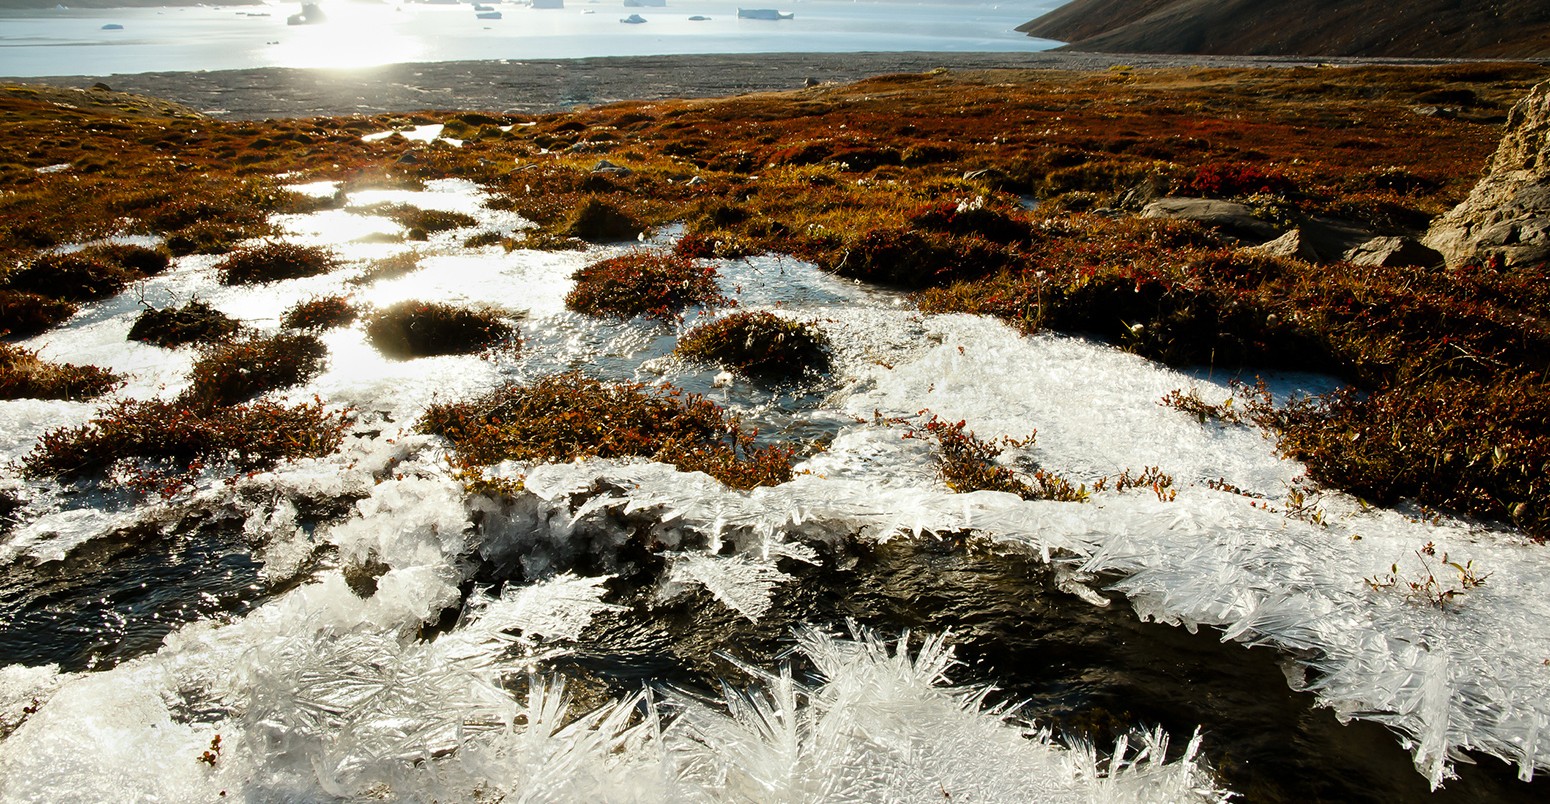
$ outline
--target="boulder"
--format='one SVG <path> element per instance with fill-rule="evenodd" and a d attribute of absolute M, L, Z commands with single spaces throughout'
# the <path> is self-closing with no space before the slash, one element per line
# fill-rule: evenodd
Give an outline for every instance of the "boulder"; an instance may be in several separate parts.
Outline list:
<path fill-rule="evenodd" d="M 1346 221 L 1314 216 L 1304 221 L 1301 227 L 1304 244 L 1316 255 L 1312 261 L 1322 263 L 1332 263 L 1345 260 L 1348 253 L 1377 237 L 1377 233 Z"/>
<path fill-rule="evenodd" d="M 1239 203 L 1212 199 L 1192 198 L 1167 198 L 1147 204 L 1140 215 L 1145 218 L 1164 218 L 1194 221 L 1216 229 L 1239 240 L 1263 243 L 1278 237 L 1283 232 L 1276 225 L 1255 216 L 1250 207 Z"/>
<path fill-rule="evenodd" d="M 1482 179 L 1463 203 L 1434 222 L 1423 242 L 1443 254 L 1450 266 L 1475 261 L 1501 263 L 1505 268 L 1550 260 L 1550 81 L 1534 87 L 1509 113 L 1504 136 Z"/>
<path fill-rule="evenodd" d="M 1294 228 L 1275 239 L 1260 245 L 1248 248 L 1249 251 L 1274 257 L 1302 260 L 1308 262 L 1318 262 L 1318 256 L 1301 228 Z"/>
<path fill-rule="evenodd" d="M 1343 256 L 1344 260 L 1353 264 L 1397 267 L 1404 266 L 1429 268 L 1443 265 L 1444 259 L 1442 254 L 1412 238 L 1396 236 L 1375 237 L 1347 251 Z"/>

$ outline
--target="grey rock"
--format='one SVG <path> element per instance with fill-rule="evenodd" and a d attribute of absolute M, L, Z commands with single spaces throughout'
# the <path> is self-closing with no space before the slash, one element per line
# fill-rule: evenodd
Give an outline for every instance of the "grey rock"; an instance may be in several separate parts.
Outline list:
<path fill-rule="evenodd" d="M 1508 268 L 1550 260 L 1550 81 L 1535 87 L 1510 111 L 1502 140 L 1482 179 L 1463 203 L 1435 221 L 1422 242 L 1442 253 L 1450 266 L 1474 261 L 1497 262 Z"/>
<path fill-rule="evenodd" d="M 1442 254 L 1412 238 L 1395 236 L 1373 238 L 1347 251 L 1343 256 L 1345 261 L 1360 265 L 1388 266 L 1392 267 L 1405 266 L 1429 268 L 1444 265 L 1444 259 Z"/>
<path fill-rule="evenodd" d="M 1370 230 L 1345 221 L 1315 216 L 1305 221 L 1301 227 L 1304 241 L 1314 255 L 1313 261 L 1320 263 L 1333 263 L 1343 260 L 1348 252 L 1373 239 L 1378 234 Z"/>
<path fill-rule="evenodd" d="M 606 159 L 602 159 L 595 164 L 591 172 L 595 174 L 600 173 L 624 176 L 633 173 L 630 169 L 624 166 L 613 163 Z"/>
<path fill-rule="evenodd" d="M 1297 259 L 1309 262 L 1315 262 L 1319 261 L 1318 255 L 1309 243 L 1302 229 L 1294 228 L 1275 239 L 1260 245 L 1251 247 L 1245 250 L 1252 252 L 1280 258 Z"/>
<path fill-rule="evenodd" d="M 1278 237 L 1282 232 L 1276 225 L 1257 217 L 1248 206 L 1234 202 L 1196 198 L 1167 198 L 1147 204 L 1140 215 L 1145 218 L 1162 218 L 1194 221 L 1211 227 L 1240 240 L 1262 243 Z"/>

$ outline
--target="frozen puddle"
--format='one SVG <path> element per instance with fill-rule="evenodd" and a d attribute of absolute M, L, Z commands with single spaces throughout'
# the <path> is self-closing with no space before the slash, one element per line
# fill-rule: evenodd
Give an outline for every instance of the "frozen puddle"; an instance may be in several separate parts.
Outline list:
<path fill-rule="evenodd" d="M 135 622 L 156 620 L 140 649 L 92 654 L 27 652 L 1 636 L 0 799 L 48 801 L 343 798 L 596 800 L 1209 801 L 1223 797 L 1186 734 L 1143 731 L 1116 747 L 1057 742 L 985 703 L 981 692 L 949 686 L 951 635 L 901 643 L 861 628 L 844 640 L 798 625 L 795 665 L 716 659 L 742 679 L 720 699 L 593 678 L 554 679 L 551 668 L 587 643 L 590 660 L 655 606 L 701 606 L 757 630 L 799 585 L 796 568 L 839 566 L 847 544 L 968 534 L 1051 565 L 1059 594 L 1100 606 L 1120 592 L 1138 616 L 1282 651 L 1292 680 L 1338 714 L 1391 727 L 1432 787 L 1446 781 L 1463 750 L 1511 761 L 1525 778 L 1550 766 L 1550 579 L 1544 550 L 1515 535 L 1367 507 L 1343 494 L 1310 492 L 1298 517 L 1287 514 L 1304 472 L 1254 429 L 1201 424 L 1156 402 L 1177 387 L 1224 400 L 1230 388 L 1075 338 L 1019 335 L 987 318 L 917 315 L 899 295 L 839 280 L 793 260 L 767 256 L 721 264 L 723 288 L 743 305 L 817 322 L 835 342 L 835 379 L 798 399 L 746 384 L 714 387 L 715 370 L 671 361 L 672 328 L 594 320 L 563 309 L 572 271 L 619 248 L 560 254 L 460 246 L 471 231 L 518 232 L 527 222 L 486 208 L 475 185 L 449 180 L 415 191 L 353 191 L 339 209 L 278 219 L 291 240 L 335 247 L 346 266 L 333 274 L 252 287 L 220 286 L 206 257 L 192 257 L 26 344 L 49 359 L 98 364 L 127 375 L 124 398 L 167 398 L 181 392 L 193 354 L 124 340 L 142 299 L 161 307 L 197 298 L 263 332 L 293 303 L 333 294 L 379 308 L 408 298 L 495 306 L 523 330 L 520 352 L 395 362 L 376 353 L 357 324 L 325 333 L 330 367 L 310 384 L 277 395 L 356 409 L 360 424 L 341 452 L 228 483 L 215 478 L 177 499 L 143 502 L 6 478 L 24 504 L 0 543 L 6 578 L 57 577 L 50 592 L 23 588 L 0 611 L 46 634 L 49 596 L 76 621 L 129 638 Z M 496 467 L 527 484 L 515 500 L 470 499 L 448 474 L 441 443 L 408 431 L 427 404 L 575 368 L 606 379 L 662 380 L 712 396 L 767 432 L 826 433 L 833 441 L 783 486 L 736 493 L 707 478 L 644 462 Z M 1030 502 L 995 492 L 948 493 L 926 442 L 905 435 L 932 413 L 985 437 L 1038 438 L 1004 456 L 1013 466 L 1039 465 L 1080 483 L 1155 465 L 1176 479 L 1171 502 L 1145 489 L 1095 494 L 1089 503 Z M 167 591 L 112 586 L 81 556 L 148 528 L 168 551 Z M 93 405 L 0 401 L 0 451 L 13 461 L 49 428 L 86 421 Z M 364 211 L 381 202 L 474 215 L 479 225 L 403 244 L 399 224 Z M 1444 607 L 1403 594 L 1405 580 L 1449 576 L 1443 555 L 1487 579 Z M 192 546 L 210 542 L 240 560 L 226 576 L 199 576 Z M 361 281 L 369 262 L 414 251 L 418 268 L 390 279 Z M 323 182 L 302 191 L 331 197 L 339 187 Z M 1368 585 L 1398 567 L 1393 589 Z M 1279 388 L 1319 380 L 1276 376 Z M 621 641 L 616 666 L 636 661 Z"/>

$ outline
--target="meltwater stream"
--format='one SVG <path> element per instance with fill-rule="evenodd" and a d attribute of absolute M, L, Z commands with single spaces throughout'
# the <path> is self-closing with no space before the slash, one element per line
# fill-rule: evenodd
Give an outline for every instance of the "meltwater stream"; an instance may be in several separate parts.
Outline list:
<path fill-rule="evenodd" d="M 354 430 L 339 453 L 228 482 L 214 476 L 170 500 L 6 477 L 0 530 L 0 801 L 291 800 L 1217 801 L 1232 790 L 1252 801 L 1543 800 L 1544 784 L 1516 780 L 1550 766 L 1550 578 L 1543 551 L 1519 535 L 1313 492 L 1300 517 L 1285 513 L 1303 472 L 1254 429 L 1201 423 L 1156 401 L 1176 387 L 1226 399 L 1225 377 L 1177 372 L 1095 343 L 1050 335 L 1022 337 L 988 318 L 919 315 L 901 295 L 836 279 L 799 262 L 774 256 L 718 263 L 724 290 L 745 307 L 816 323 L 835 347 L 833 378 L 803 391 L 713 382 L 717 371 L 671 360 L 674 327 L 592 320 L 563 309 L 571 273 L 589 261 L 649 242 L 563 254 L 460 246 L 472 228 L 403 243 L 399 225 L 365 211 L 381 201 L 469 212 L 484 231 L 512 234 L 527 222 L 483 207 L 476 186 L 444 180 L 414 191 L 351 191 L 337 209 L 277 219 L 290 241 L 335 247 L 347 266 L 333 274 L 254 287 L 218 285 L 210 258 L 192 257 L 26 344 L 50 359 L 106 366 L 130 378 L 121 396 L 173 398 L 183 389 L 192 355 L 125 340 L 138 309 L 200 299 L 262 331 L 295 302 L 336 293 L 376 307 L 407 299 L 498 305 L 523 331 L 520 353 L 396 361 L 377 354 L 358 325 L 325 333 L 330 367 L 310 384 L 275 395 L 354 409 Z M 717 399 L 774 439 L 824 442 L 787 485 L 741 493 L 665 465 L 624 461 L 492 468 L 526 484 L 506 500 L 470 495 L 448 472 L 443 442 L 411 431 L 425 406 L 572 369 L 605 379 L 669 382 Z M 1007 458 L 1085 482 L 1154 465 L 1176 478 L 1176 499 L 1141 490 L 1097 492 L 1088 503 L 1029 502 L 998 492 L 950 493 L 927 442 L 904 436 L 928 415 L 966 422 L 980 437 L 1038 437 Z M 1443 609 L 1364 583 L 1393 566 L 1414 575 L 1425 544 L 1491 574 L 1485 584 Z M 0 450 L 14 460 L 48 429 L 89 420 L 96 405 L 26 400 L 0 403 Z M 413 249 L 421 256 L 413 273 L 369 281 L 365 265 Z M 1279 393 L 1326 388 L 1322 377 L 1275 376 Z"/>

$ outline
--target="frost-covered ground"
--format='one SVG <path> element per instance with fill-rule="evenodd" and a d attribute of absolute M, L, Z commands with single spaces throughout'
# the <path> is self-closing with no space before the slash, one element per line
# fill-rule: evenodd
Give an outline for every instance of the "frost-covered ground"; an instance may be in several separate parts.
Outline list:
<path fill-rule="evenodd" d="M 271 328 L 291 304 L 341 292 L 368 306 L 408 299 L 495 304 L 510 312 L 525 336 L 521 353 L 395 361 L 376 354 L 358 326 L 327 332 L 330 368 L 308 385 L 276 396 L 355 408 L 359 424 L 341 452 L 227 483 L 215 478 L 170 501 L 7 479 L 26 498 L 21 524 L 0 538 L 0 563 L 17 568 L 67 566 L 131 525 L 180 529 L 198 511 L 240 521 L 235 538 L 257 569 L 182 609 L 165 640 L 98 669 L 13 665 L 0 669 L 0 800 L 47 801 L 374 798 L 461 800 L 1211 801 L 1224 794 L 1188 751 L 1164 764 L 1166 735 L 1152 732 L 1101 753 L 1033 732 L 971 691 L 948 687 L 950 638 L 906 648 L 864 630 L 842 640 L 811 629 L 796 635 L 810 678 L 774 666 L 740 669 L 753 684 L 713 701 L 667 688 L 573 707 L 549 667 L 599 620 L 623 610 L 610 582 L 636 567 L 627 547 L 643 517 L 667 568 L 643 594 L 661 601 L 696 592 L 757 622 L 793 581 L 790 568 L 849 538 L 893 540 L 969 532 L 1054 563 L 1062 589 L 1097 606 L 1118 590 L 1141 616 L 1281 650 L 1304 668 L 1302 684 L 1340 714 L 1390 725 L 1435 787 L 1465 749 L 1506 758 L 1526 777 L 1550 765 L 1550 561 L 1520 535 L 1392 510 L 1309 488 L 1257 430 L 1206 423 L 1157 403 L 1171 389 L 1195 389 L 1209 401 L 1230 395 L 1223 378 L 1173 371 L 1098 344 L 1057 336 L 1022 337 L 991 319 L 916 314 L 900 296 L 838 280 L 775 256 L 721 264 L 724 289 L 742 305 L 816 322 L 836 345 L 835 379 L 818 394 L 794 397 L 741 383 L 714 388 L 713 370 L 675 364 L 669 328 L 587 319 L 562 308 L 572 271 L 616 247 L 574 254 L 461 248 L 466 229 L 419 244 L 381 242 L 398 224 L 352 210 L 385 201 L 474 213 L 484 229 L 515 232 L 524 222 L 480 207 L 476 188 L 450 180 L 416 191 L 357 191 L 343 209 L 281 219 L 294 241 L 332 245 L 354 264 L 334 274 L 249 288 L 218 285 L 209 258 L 194 257 L 28 344 L 49 359 L 106 366 L 131 378 L 122 396 L 171 398 L 182 390 L 192 356 L 124 340 L 142 299 L 159 307 L 197 297 L 258 329 Z M 503 503 L 467 495 L 448 471 L 442 442 L 409 431 L 426 404 L 575 368 L 606 378 L 664 380 L 713 395 L 775 438 L 834 435 L 789 484 L 745 492 L 645 461 L 495 467 L 496 474 L 525 477 L 525 492 Z M 1149 489 L 1096 493 L 1088 503 L 1031 502 L 996 492 L 953 494 L 942 485 L 928 441 L 904 437 L 928 412 L 967 423 L 981 438 L 1038 436 L 1005 456 L 1012 466 L 1038 465 L 1082 483 L 1153 465 L 1174 476 L 1177 495 L 1166 501 Z M 16 459 L 47 429 L 89 420 L 94 404 L 24 401 L 0 403 L 0 455 Z M 425 254 L 416 272 L 357 284 L 364 262 L 413 248 Z M 133 615 L 107 597 L 72 605 L 101 612 L 104 640 L 130 640 Z M 1434 595 L 1462 586 L 1443 556 L 1487 580 L 1442 606 L 1406 586 L 1435 576 Z M 1273 377 L 1280 394 L 1327 387 L 1320 377 Z M 472 589 L 481 565 L 527 581 Z M 356 500 L 342 517 L 309 514 L 319 500 Z M 366 588 L 351 572 L 373 566 Z"/>

